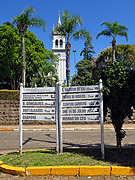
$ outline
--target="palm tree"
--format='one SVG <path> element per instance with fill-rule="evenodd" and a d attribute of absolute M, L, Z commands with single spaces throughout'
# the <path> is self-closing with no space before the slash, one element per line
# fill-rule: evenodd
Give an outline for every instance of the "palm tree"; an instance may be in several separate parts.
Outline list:
<path fill-rule="evenodd" d="M 65 36 L 66 40 L 66 70 L 67 82 L 67 86 L 70 86 L 70 50 L 71 46 L 70 41 L 72 37 L 75 39 L 79 39 L 81 37 L 85 37 L 85 38 L 91 35 L 90 34 L 90 33 L 84 29 L 78 30 L 77 32 L 77 27 L 82 25 L 82 21 L 81 17 L 80 17 L 77 15 L 71 15 L 68 11 L 64 11 L 62 15 L 62 24 L 58 26 L 57 25 L 55 30 L 61 33 Z"/>
<path fill-rule="evenodd" d="M 22 82 L 25 88 L 25 39 L 24 39 L 26 31 L 27 31 L 28 27 L 42 27 L 45 31 L 46 29 L 45 23 L 41 18 L 37 17 L 33 17 L 32 14 L 33 13 L 35 13 L 35 11 L 32 7 L 28 7 L 23 10 L 22 14 L 19 15 L 14 17 L 13 19 L 13 23 L 18 25 L 16 26 L 18 27 L 20 34 L 21 32 L 22 46 Z"/>
<path fill-rule="evenodd" d="M 116 40 L 116 36 L 125 36 L 125 37 L 128 42 L 128 36 L 127 32 L 128 28 L 127 27 L 123 25 L 119 25 L 119 23 L 115 21 L 114 23 L 113 21 L 113 24 L 108 22 L 104 22 L 100 25 L 106 25 L 106 29 L 102 31 L 98 34 L 96 38 L 98 39 L 98 37 L 102 35 L 107 36 L 111 36 L 113 37 L 112 44 L 112 61 L 116 60 L 115 59 L 115 50 Z"/>

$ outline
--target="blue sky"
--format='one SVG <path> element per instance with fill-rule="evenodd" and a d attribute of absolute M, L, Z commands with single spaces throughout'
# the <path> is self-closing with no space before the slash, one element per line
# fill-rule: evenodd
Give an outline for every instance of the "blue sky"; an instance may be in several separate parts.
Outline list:
<path fill-rule="evenodd" d="M 66 1 L 60 0 L 20 0 L 22 1 L 16 0 L 1 0 L 0 9 L 0 24 L 9 21 L 11 22 L 12 18 L 21 13 L 24 8 L 28 6 L 32 6 L 35 10 L 35 16 L 38 16 L 44 19 L 46 23 L 47 31 L 45 32 L 41 29 L 37 28 L 33 28 L 29 29 L 31 31 L 36 34 L 37 38 L 44 42 L 46 48 L 50 50 L 52 49 L 52 40 L 50 37 L 50 33 L 54 24 L 55 25 L 57 24 L 58 14 L 59 9 L 62 16 L 63 10 L 68 10 L 72 14 L 77 14 L 81 16 L 83 20 L 83 28 L 85 28 L 90 32 L 93 39 L 92 44 L 96 53 L 93 57 L 97 57 L 98 53 L 102 50 L 111 45 L 111 37 L 107 37 L 101 36 L 97 41 L 96 37 L 99 32 L 106 27 L 100 25 L 103 21 L 107 21 L 111 22 L 117 21 L 120 25 L 124 25 L 128 27 L 129 31 L 128 30 L 129 39 L 128 43 L 124 37 L 117 37 L 117 44 L 135 44 L 135 0 L 115 0 L 111 1 L 107 0 L 82 0 L 84 1 L 76 0 L 70 0 Z M 77 41 L 73 40 L 71 42 L 71 76 L 75 73 L 74 66 L 74 57 L 73 50 L 77 50 L 76 55 L 76 63 L 84 57 L 79 56 L 81 51 L 84 47 L 84 40 L 82 39 Z"/>

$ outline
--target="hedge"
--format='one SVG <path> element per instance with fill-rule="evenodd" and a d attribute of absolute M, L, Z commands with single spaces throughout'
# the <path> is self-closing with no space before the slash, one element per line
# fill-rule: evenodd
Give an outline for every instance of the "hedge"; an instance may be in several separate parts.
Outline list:
<path fill-rule="evenodd" d="M 20 91 L 18 90 L 0 90 L 0 100 L 19 100 L 20 95 Z"/>

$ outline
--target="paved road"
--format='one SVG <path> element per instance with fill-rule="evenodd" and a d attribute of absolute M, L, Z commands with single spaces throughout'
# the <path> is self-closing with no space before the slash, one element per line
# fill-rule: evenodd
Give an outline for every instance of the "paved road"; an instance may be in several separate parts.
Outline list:
<path fill-rule="evenodd" d="M 100 130 L 93 130 L 89 131 L 64 131 L 63 134 L 63 147 L 71 148 L 76 147 L 100 147 Z M 32 149 L 38 149 L 55 148 L 56 146 L 56 132 L 54 131 L 23 131 L 23 150 Z M 17 151 L 19 148 L 19 132 L 17 131 L 0 131 L 0 154 L 6 153 L 12 151 Z M 135 130 L 126 130 L 127 134 L 122 143 L 123 146 L 135 147 L 135 138 L 134 140 L 135 134 Z M 106 147 L 116 146 L 115 134 L 114 130 L 105 130 L 104 135 L 105 133 L 105 143 Z"/>
<path fill-rule="evenodd" d="M 63 134 L 63 147 L 73 148 L 74 147 L 100 147 L 100 130 L 94 130 L 86 131 L 82 130 L 84 131 L 64 131 Z M 51 148 L 55 148 L 56 144 L 56 132 L 54 131 L 23 131 L 23 150 L 32 149 L 40 149 Z M 135 180 L 135 176 L 87 176 L 83 177 L 63 176 L 53 176 L 31 177 L 20 177 L 1 173 L 0 176 L 0 180 L 2 179 L 17 180 L 48 180 L 85 180 L 89 179 L 94 180 Z M 0 131 L 0 154 L 3 154 L 9 152 L 17 151 L 19 146 L 19 132 L 17 131 Z M 126 130 L 127 134 L 122 143 L 123 146 L 135 147 L 135 130 Z M 105 130 L 104 135 L 105 133 L 105 145 L 109 147 L 111 146 L 115 146 L 116 144 L 115 138 L 115 134 L 114 130 Z"/>

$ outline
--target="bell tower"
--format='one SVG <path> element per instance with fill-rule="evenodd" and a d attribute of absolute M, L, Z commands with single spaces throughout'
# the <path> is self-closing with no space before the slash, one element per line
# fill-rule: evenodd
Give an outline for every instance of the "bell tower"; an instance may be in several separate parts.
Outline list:
<path fill-rule="evenodd" d="M 52 50 L 54 53 L 54 54 L 58 55 L 59 59 L 57 69 L 58 76 L 59 82 L 63 85 L 67 84 L 66 83 L 66 57 L 65 42 L 65 36 L 62 34 L 56 31 L 55 30 L 53 26 L 53 45 Z M 61 26 L 60 12 L 58 12 L 58 19 L 57 26 Z"/>

